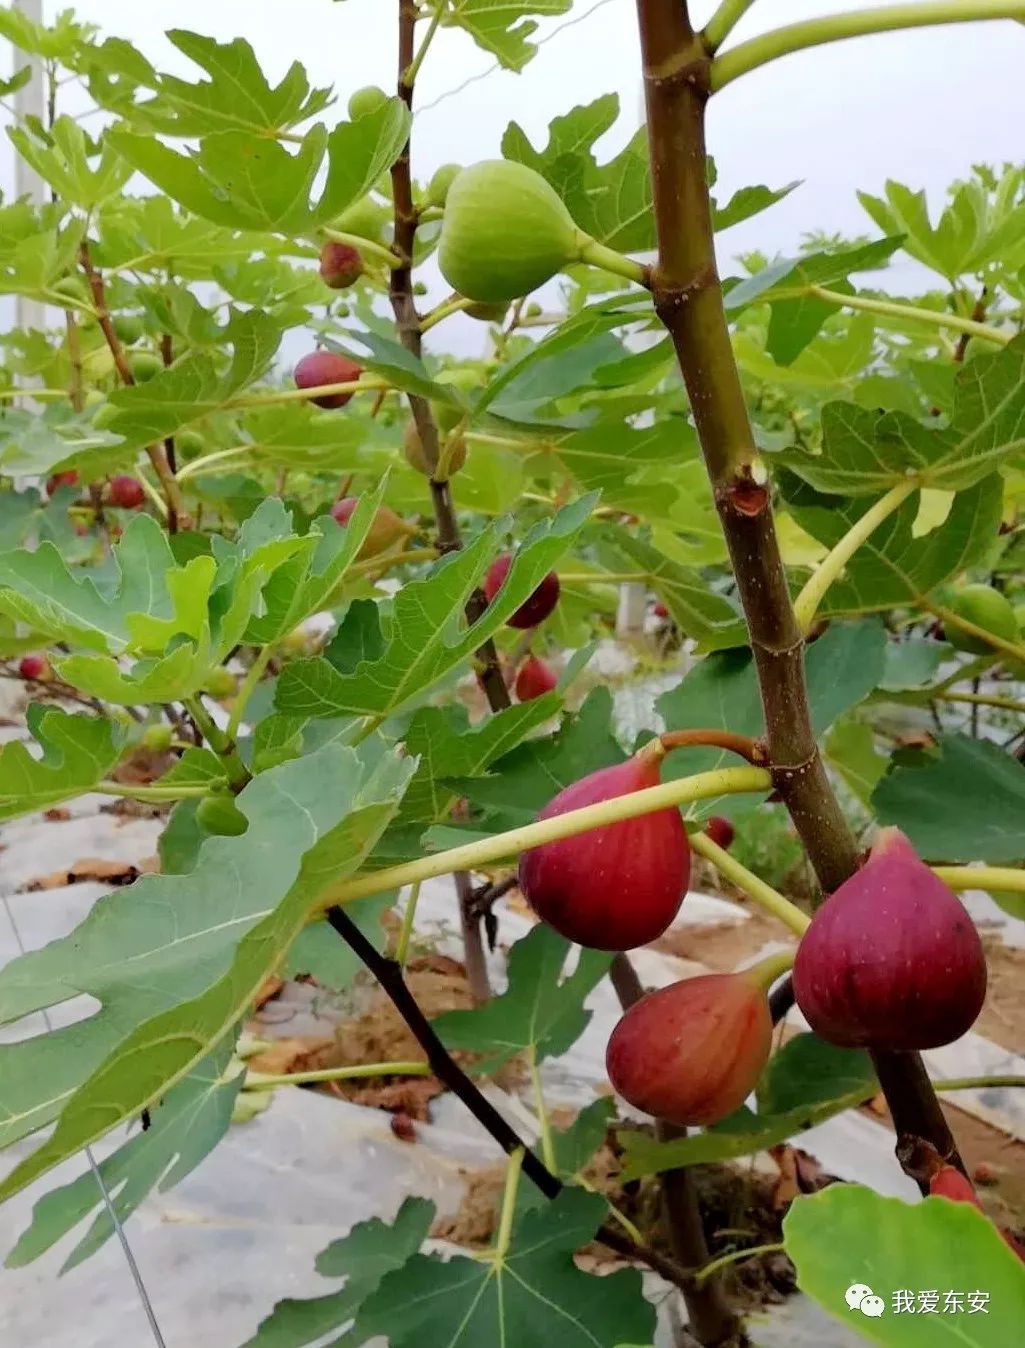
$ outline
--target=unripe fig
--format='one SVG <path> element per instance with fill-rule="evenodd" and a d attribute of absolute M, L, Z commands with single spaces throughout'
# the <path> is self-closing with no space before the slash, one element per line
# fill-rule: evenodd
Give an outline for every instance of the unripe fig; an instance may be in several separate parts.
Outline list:
<path fill-rule="evenodd" d="M 300 359 L 293 372 L 294 382 L 299 389 L 308 389 L 332 384 L 356 382 L 362 374 L 362 368 L 347 357 L 332 351 L 321 349 L 310 353 Z M 334 393 L 311 399 L 318 406 L 328 409 L 341 408 L 349 402 L 354 394 L 350 391 Z"/>
<path fill-rule="evenodd" d="M 85 408 L 91 408 L 100 406 L 106 402 L 105 395 L 97 389 L 91 389 L 86 392 L 83 402 Z"/>
<path fill-rule="evenodd" d="M 895 827 L 879 831 L 865 864 L 819 908 L 799 945 L 793 971 L 795 999 L 814 1032 L 837 1046 L 901 1050 L 924 1050 L 944 1045 L 961 1037 L 977 1019 L 985 997 L 987 977 L 983 949 L 975 926 L 956 897 L 919 858 L 907 838 Z"/>
<path fill-rule="evenodd" d="M 513 161 L 493 160 L 479 163 L 460 172 L 449 188 L 440 238 L 438 259 L 442 274 L 453 289 L 470 300 L 492 302 L 511 301 L 534 290 L 579 256 L 582 237 L 561 199 L 547 181 L 533 169 Z"/>
<path fill-rule="evenodd" d="M 535 590 L 507 621 L 507 625 L 519 629 L 529 629 L 537 626 L 551 614 L 559 600 L 560 584 L 556 573 L 550 571 Z M 505 580 L 513 560 L 512 554 L 506 553 L 495 559 L 486 575 L 483 588 L 489 604 L 493 602 Z"/>
<path fill-rule="evenodd" d="M 112 477 L 110 484 L 110 495 L 112 503 L 118 507 L 126 509 L 137 509 L 145 502 L 145 492 L 140 482 L 134 476 L 123 474 Z"/>
<path fill-rule="evenodd" d="M 72 469 L 58 472 L 48 477 L 46 483 L 46 495 L 52 497 L 61 486 L 73 486 L 77 485 L 79 478 L 77 470 Z"/>
<path fill-rule="evenodd" d="M 508 303 L 504 302 L 491 303 L 481 302 L 474 302 L 465 309 L 465 313 L 470 317 L 480 321 L 492 323 L 499 323 L 503 321 L 509 309 Z"/>
<path fill-rule="evenodd" d="M 371 85 L 355 90 L 348 100 L 348 112 L 350 120 L 355 121 L 363 117 L 371 115 L 376 112 L 388 102 L 388 95 L 380 87 Z"/>
<path fill-rule="evenodd" d="M 415 423 L 411 420 L 406 424 L 403 434 L 403 453 L 410 466 L 429 477 L 433 476 L 424 454 L 422 442 Z M 464 466 L 466 459 L 466 447 L 465 440 L 460 434 L 449 449 L 447 461 L 447 476 L 452 476 Z M 442 448 L 439 444 L 439 455 Z"/>
<path fill-rule="evenodd" d="M 1018 637 L 1018 626 L 1013 609 L 1006 596 L 989 586 L 982 584 L 972 584 L 964 587 L 955 593 L 947 607 L 958 616 L 1008 641 L 1015 642 Z M 994 648 L 984 640 L 962 631 L 955 624 L 947 622 L 946 627 L 946 639 L 955 649 L 975 654 L 993 653 Z"/>
<path fill-rule="evenodd" d="M 226 698 L 234 694 L 237 688 L 236 676 L 223 666 L 217 666 L 210 671 L 205 684 L 205 691 L 218 700 Z"/>
<path fill-rule="evenodd" d="M 83 277 L 76 275 L 72 275 L 56 280 L 52 288 L 54 292 L 62 298 L 80 304 L 91 304 L 93 298 L 89 286 Z"/>
<path fill-rule="evenodd" d="M 353 234 L 363 238 L 379 241 L 384 227 L 391 217 L 391 210 L 375 200 L 373 196 L 368 194 L 351 205 L 332 223 L 332 227 L 340 232 Z"/>
<path fill-rule="evenodd" d="M 155 353 L 144 351 L 130 353 L 129 362 L 132 374 L 136 383 L 146 383 L 164 369 L 163 361 Z"/>
<path fill-rule="evenodd" d="M 447 197 L 452 184 L 462 169 L 461 165 L 449 163 L 438 168 L 432 176 L 427 187 L 426 204 L 442 207 L 446 204 Z"/>
<path fill-rule="evenodd" d="M 362 546 L 357 554 L 358 558 L 365 560 L 381 553 L 412 532 L 411 527 L 388 506 L 380 506 L 375 516 Z M 359 502 L 359 497 L 346 497 L 335 502 L 331 510 L 332 517 L 342 528 L 347 525 Z"/>
<path fill-rule="evenodd" d="M 184 461 L 189 461 L 201 453 L 205 445 L 203 438 L 197 431 L 186 429 L 177 433 L 175 437 L 175 447 L 177 455 Z"/>
<path fill-rule="evenodd" d="M 649 943 L 662 934 L 673 920 L 686 894 L 690 872 L 690 848 L 679 811 L 673 807 L 602 826 L 573 837 L 541 845 L 521 854 L 518 873 L 521 890 L 539 917 L 568 939 L 592 948 L 621 951 Z M 621 764 L 593 772 L 559 792 L 537 817 L 541 820 L 657 785 L 660 779 L 659 759 L 644 751 Z"/>
<path fill-rule="evenodd" d="M 166 724 L 156 724 L 146 728 L 141 738 L 142 747 L 155 753 L 163 753 L 170 749 L 173 741 L 173 728 Z"/>
<path fill-rule="evenodd" d="M 130 346 L 141 339 L 143 335 L 143 325 L 141 319 L 135 314 L 118 314 L 113 319 L 113 327 L 116 335 L 122 344 Z"/>
<path fill-rule="evenodd" d="M 93 425 L 96 430 L 109 428 L 121 411 L 109 401 L 105 401 L 103 405 L 99 406 L 93 417 Z"/>
<path fill-rule="evenodd" d="M 735 831 L 731 821 L 721 816 L 712 816 L 706 822 L 704 831 L 710 840 L 722 849 L 729 849 L 735 837 Z"/>
<path fill-rule="evenodd" d="M 515 682 L 515 695 L 520 703 L 536 699 L 553 690 L 557 685 L 557 675 L 546 662 L 535 656 L 529 654 L 518 671 Z"/>
<path fill-rule="evenodd" d="M 232 795 L 219 793 L 201 798 L 196 813 L 196 820 L 207 833 L 224 836 L 237 836 L 246 832 L 248 825 L 247 819 L 238 808 Z"/>
<path fill-rule="evenodd" d="M 354 284 L 362 274 L 364 269 L 362 255 L 356 247 L 346 243 L 335 241 L 327 241 L 322 246 L 320 255 L 319 272 L 326 285 L 333 289 L 344 289 Z"/>
<path fill-rule="evenodd" d="M 610 1036 L 606 1058 L 607 1075 L 616 1091 L 633 1106 L 652 1116 L 680 1126 L 709 1125 L 736 1111 L 756 1086 L 770 1054 L 773 1025 L 764 989 L 746 972 L 730 974 L 712 974 L 682 980 L 644 996 L 627 1011 Z"/>
<path fill-rule="evenodd" d="M 45 656 L 37 654 L 30 654 L 23 657 L 19 663 L 18 669 L 21 677 L 26 680 L 40 682 L 48 680 L 51 676 L 50 664 Z"/>

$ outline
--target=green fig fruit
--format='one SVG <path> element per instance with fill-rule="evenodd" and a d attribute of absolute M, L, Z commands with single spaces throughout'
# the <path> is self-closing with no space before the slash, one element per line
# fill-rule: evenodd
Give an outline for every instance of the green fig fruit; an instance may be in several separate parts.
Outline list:
<path fill-rule="evenodd" d="M 155 753 L 162 753 L 170 749 L 173 741 L 173 730 L 171 726 L 166 724 L 155 724 L 147 728 L 143 733 L 141 740 L 142 745 L 148 750 Z"/>
<path fill-rule="evenodd" d="M 104 401 L 102 405 L 100 405 L 93 418 L 93 425 L 95 429 L 105 429 L 110 426 L 113 421 L 119 414 L 119 409 L 109 402 Z"/>
<path fill-rule="evenodd" d="M 439 247 L 439 265 L 444 278 L 458 293 L 475 302 L 509 302 L 533 291 L 578 257 L 587 238 L 576 226 L 564 204 L 547 181 L 534 170 L 513 161 L 491 159 L 465 169 L 454 179 L 448 194 Z"/>
<path fill-rule="evenodd" d="M 70 275 L 56 281 L 52 287 L 53 292 L 63 298 L 76 303 L 87 305 L 92 304 L 92 296 L 88 285 L 83 277 L 76 275 Z"/>
<path fill-rule="evenodd" d="M 113 322 L 114 331 L 120 342 L 124 345 L 131 346 L 143 337 L 143 327 L 141 319 L 135 314 L 119 314 L 114 317 Z"/>
<path fill-rule="evenodd" d="M 178 432 L 175 437 L 175 447 L 178 457 L 186 462 L 196 457 L 203 451 L 205 444 L 203 437 L 195 430 L 186 429 Z"/>
<path fill-rule="evenodd" d="M 129 360 L 132 373 L 136 383 L 146 383 L 165 368 L 159 356 L 151 352 L 140 351 L 131 353 Z"/>
<path fill-rule="evenodd" d="M 957 616 L 1007 641 L 1014 642 L 1018 640 L 1018 626 L 1013 608 L 1005 595 L 985 584 L 972 584 L 959 589 L 950 600 L 948 607 Z M 949 622 L 944 625 L 947 640 L 955 649 L 974 654 L 995 654 L 995 648 L 983 640 L 961 630 Z"/>
<path fill-rule="evenodd" d="M 375 241 L 380 241 L 384 227 L 392 216 L 390 208 L 378 202 L 369 194 L 351 204 L 332 224 L 332 228 L 339 232 L 350 234 Z"/>
<path fill-rule="evenodd" d="M 467 306 L 465 311 L 468 316 L 479 321 L 491 323 L 502 323 L 509 309 L 508 303 L 504 302 L 491 303 L 483 302 L 474 302 Z"/>
<path fill-rule="evenodd" d="M 348 100 L 348 111 L 350 120 L 355 121 L 375 113 L 389 101 L 387 93 L 379 87 L 371 85 L 355 90 Z"/>
<path fill-rule="evenodd" d="M 429 205 L 440 207 L 445 206 L 449 190 L 453 182 L 462 169 L 460 165 L 452 163 L 447 163 L 438 168 L 432 176 L 428 184 L 425 201 Z"/>
<path fill-rule="evenodd" d="M 219 793 L 201 799 L 196 812 L 196 820 L 207 833 L 225 836 L 237 836 L 247 831 L 248 821 L 234 802 L 234 797 L 227 793 Z"/>
<path fill-rule="evenodd" d="M 237 690 L 237 681 L 235 675 L 223 666 L 217 666 L 210 671 L 205 684 L 205 691 L 218 700 L 231 696 Z"/>
<path fill-rule="evenodd" d="M 424 455 L 422 441 L 414 421 L 410 420 L 406 425 L 403 436 L 403 450 L 405 458 L 411 467 L 429 477 L 433 476 Z M 447 476 L 452 476 L 464 466 L 466 459 L 466 445 L 463 436 L 459 435 L 451 447 L 447 463 Z"/>

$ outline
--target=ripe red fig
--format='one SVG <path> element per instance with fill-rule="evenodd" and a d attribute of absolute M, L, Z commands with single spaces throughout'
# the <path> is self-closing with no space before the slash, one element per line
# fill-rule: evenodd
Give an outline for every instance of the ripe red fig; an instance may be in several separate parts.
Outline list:
<path fill-rule="evenodd" d="M 948 1164 L 942 1164 L 929 1179 L 929 1196 L 941 1196 L 956 1202 L 966 1202 L 976 1207 L 981 1212 L 985 1211 L 971 1182 L 956 1168 Z M 997 1229 L 1003 1240 L 1016 1255 L 1025 1262 L 1025 1248 L 1009 1229 L 997 1226 Z"/>
<path fill-rule="evenodd" d="M 72 486 L 78 484 L 78 472 L 74 470 L 67 470 L 50 475 L 46 482 L 46 490 L 47 496 L 52 497 L 61 486 Z"/>
<path fill-rule="evenodd" d="M 521 854 L 518 873 L 520 888 L 539 917 L 565 937 L 587 947 L 619 951 L 647 944 L 662 934 L 674 918 L 686 894 L 690 873 L 690 848 L 679 812 L 674 806 L 595 828 L 577 836 L 541 845 Z M 537 817 L 542 820 L 657 785 L 660 779 L 660 757 L 644 751 L 621 764 L 593 772 L 559 792 Z"/>
<path fill-rule="evenodd" d="M 317 350 L 301 358 L 294 369 L 293 376 L 296 386 L 301 389 L 309 389 L 331 384 L 356 382 L 362 374 L 362 367 L 339 353 L 326 350 Z M 328 409 L 344 407 L 353 397 L 353 392 L 337 392 L 311 399 L 318 406 Z"/>
<path fill-rule="evenodd" d="M 665 620 L 669 618 L 669 612 L 665 604 L 660 601 L 656 601 L 653 606 L 653 615 L 661 620 Z"/>
<path fill-rule="evenodd" d="M 731 821 L 721 816 L 712 816 L 706 822 L 704 832 L 711 841 L 724 850 L 728 850 L 735 838 L 735 831 Z"/>
<path fill-rule="evenodd" d="M 22 657 L 18 667 L 20 676 L 26 680 L 39 682 L 48 680 L 51 674 L 49 663 L 45 656 L 36 654 L 30 654 Z"/>
<path fill-rule="evenodd" d="M 772 1023 L 765 991 L 754 969 L 739 973 L 705 975 L 683 980 L 646 995 L 626 1012 L 609 1038 L 606 1060 L 607 1073 L 614 1088 L 631 1105 L 655 1117 L 681 1126 L 708 1125 L 736 1111 L 755 1087 L 771 1052 Z"/>
<path fill-rule="evenodd" d="M 560 585 L 556 572 L 549 572 L 542 580 L 538 587 L 507 621 L 507 625 L 519 629 L 527 629 L 535 627 L 545 620 L 553 611 L 559 599 Z M 496 558 L 487 572 L 484 583 L 484 591 L 489 604 L 494 600 L 505 580 L 513 560 L 512 553 L 505 553 Z"/>
<path fill-rule="evenodd" d="M 412 531 L 409 525 L 389 507 L 381 506 L 378 510 L 358 554 L 358 558 L 367 559 L 381 553 Z M 359 502 L 359 497 L 344 497 L 335 502 L 331 509 L 332 518 L 342 527 L 346 527 Z"/>
<path fill-rule="evenodd" d="M 145 502 L 145 492 L 140 482 L 135 477 L 128 475 L 116 475 L 110 481 L 110 496 L 113 505 L 126 509 L 137 509 Z"/>
<path fill-rule="evenodd" d="M 816 1034 L 838 1046 L 902 1050 L 935 1048 L 960 1038 L 976 1020 L 985 998 L 987 977 L 984 953 L 976 928 L 956 897 L 918 857 L 907 838 L 895 827 L 880 830 L 865 864 L 820 907 L 799 946 L 793 972 L 794 991 L 798 1005 Z"/>
<path fill-rule="evenodd" d="M 359 250 L 350 244 L 333 241 L 327 241 L 321 248 L 319 268 L 320 276 L 331 289 L 345 289 L 354 284 L 362 274 L 364 269 L 362 256 Z"/>
<path fill-rule="evenodd" d="M 536 699 L 553 690 L 557 684 L 557 675 L 546 662 L 529 654 L 517 673 L 515 684 L 515 695 L 520 703 Z"/>

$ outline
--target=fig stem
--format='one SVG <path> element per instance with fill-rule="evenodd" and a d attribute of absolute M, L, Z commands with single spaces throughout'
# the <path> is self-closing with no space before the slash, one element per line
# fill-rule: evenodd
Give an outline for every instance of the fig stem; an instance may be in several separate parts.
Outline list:
<path fill-rule="evenodd" d="M 396 945 L 394 959 L 401 968 L 405 968 L 417 907 L 422 886 L 422 882 L 417 882 L 412 885 L 405 907 L 402 924 Z"/>
<path fill-rule="evenodd" d="M 602 244 L 586 236 L 580 245 L 579 260 L 594 267 L 635 282 L 645 288 L 649 288 L 649 270 L 645 265 Z"/>
<path fill-rule="evenodd" d="M 542 1157 L 547 1168 L 553 1173 L 558 1173 L 550 1120 L 545 1103 L 537 1056 L 536 1044 L 532 1043 L 529 1048 L 528 1061 L 535 1108 L 539 1120 Z"/>
<path fill-rule="evenodd" d="M 452 314 L 464 311 L 472 305 L 472 301 L 460 296 L 456 296 L 439 304 L 422 318 L 420 323 L 421 333 L 425 333 Z"/>
<path fill-rule="evenodd" d="M 491 1254 L 493 1261 L 497 1264 L 503 1263 L 511 1245 L 513 1223 L 516 1206 L 516 1199 L 525 1153 L 524 1148 L 518 1147 L 510 1154 L 506 1170 L 504 1190 L 497 1238 Z"/>
<path fill-rule="evenodd" d="M 759 1245 L 733 1251 L 718 1257 L 697 1270 L 694 1276 L 696 1281 L 701 1282 L 724 1267 L 767 1253 L 785 1251 L 785 1244 L 780 1242 Z"/>
<path fill-rule="evenodd" d="M 761 792 L 771 788 L 771 775 L 764 769 L 753 767 L 720 768 L 646 788 L 527 825 L 485 839 L 339 882 L 325 891 L 318 904 L 320 911 L 394 888 L 461 870 L 480 869 L 542 844 L 568 838 L 608 824 L 642 816 L 656 810 L 734 792 Z"/>
<path fill-rule="evenodd" d="M 179 483 L 197 474 L 206 470 L 208 466 L 229 459 L 239 457 L 252 452 L 255 447 L 251 442 L 222 450 L 218 450 L 197 458 L 184 465 L 179 471 L 177 475 Z"/>
<path fill-rule="evenodd" d="M 933 1088 L 937 1091 L 954 1091 L 970 1089 L 1003 1088 L 1025 1088 L 1025 1076 L 1019 1075 L 993 1075 L 933 1080 Z"/>
<path fill-rule="evenodd" d="M 959 703 L 964 703 L 976 706 L 986 706 L 1003 709 L 1025 714 L 1025 702 L 998 695 L 971 693 L 959 693 L 944 692 L 933 695 L 936 700 Z"/>
<path fill-rule="evenodd" d="M 433 1070 L 428 1063 L 413 1061 L 396 1061 L 365 1064 L 358 1064 L 286 1074 L 266 1074 L 258 1072 L 247 1072 L 243 1087 L 246 1091 L 258 1091 L 274 1089 L 280 1086 L 299 1085 L 383 1076 L 404 1076 L 425 1077 L 433 1075 Z"/>
<path fill-rule="evenodd" d="M 793 964 L 795 951 L 791 949 L 771 955 L 740 971 L 747 980 L 761 988 L 766 994 L 777 979 L 790 970 Z"/>
<path fill-rule="evenodd" d="M 703 832 L 690 834 L 688 840 L 692 850 L 713 864 L 718 871 L 744 891 L 751 898 L 789 927 L 797 936 L 802 936 L 810 924 L 811 919 L 781 894 L 747 868 L 728 852 L 720 847 Z"/>
<path fill-rule="evenodd" d="M 259 649 L 235 695 L 225 733 L 229 741 L 234 742 L 237 738 L 245 709 L 264 673 L 274 651 L 274 643 L 267 643 Z"/>
<path fill-rule="evenodd" d="M 926 323 L 938 328 L 956 331 L 967 337 L 974 337 L 999 345 L 1007 345 L 1015 334 L 1011 329 L 1005 332 L 984 323 L 959 315 L 926 309 L 890 301 L 884 301 L 858 295 L 846 295 L 814 284 L 801 289 L 798 293 L 811 296 L 852 310 L 875 313 L 900 319 Z"/>
<path fill-rule="evenodd" d="M 221 758 L 229 783 L 234 791 L 241 791 L 253 778 L 243 762 L 231 737 L 219 728 L 202 705 L 199 694 L 189 698 L 181 698 L 182 703 L 198 729 L 213 751 Z"/>
<path fill-rule="evenodd" d="M 246 395 L 228 400 L 222 406 L 222 410 L 250 407 L 262 407 L 284 403 L 308 401 L 313 399 L 336 394 L 389 390 L 393 387 L 387 380 L 371 376 L 353 380 L 278 391 L 265 394 Z"/>
<path fill-rule="evenodd" d="M 870 536 L 920 485 L 917 480 L 908 480 L 896 484 L 869 508 L 845 534 L 818 565 L 794 601 L 794 614 L 802 632 L 806 634 L 812 626 L 817 612 L 828 590 L 839 577 L 851 558 Z"/>
<path fill-rule="evenodd" d="M 916 27 L 1001 18 L 1025 18 L 1025 0 L 976 0 L 970 7 L 961 0 L 928 0 L 924 2 L 899 4 L 817 17 L 767 32 L 738 45 L 714 59 L 710 73 L 710 90 L 715 93 L 737 78 L 786 55 L 820 45 L 866 35 Z"/>
<path fill-rule="evenodd" d="M 994 649 L 1017 660 L 1025 661 L 1025 645 L 1009 641 L 963 618 L 954 611 L 944 606 L 931 603 L 926 597 L 922 596 L 917 601 L 920 606 L 941 620 L 946 625 L 951 625 L 972 636 L 984 641 Z"/>
<path fill-rule="evenodd" d="M 1025 893 L 1025 868 L 998 867 L 984 866 L 933 866 L 932 870 L 948 887 L 957 892 L 974 889 L 993 890 L 1000 892 L 1010 892 Z"/>
<path fill-rule="evenodd" d="M 755 766 L 766 766 L 768 758 L 764 744 L 754 738 L 719 729 L 695 729 L 667 731 L 658 737 L 665 752 L 680 748 L 702 746 L 719 748 L 737 754 Z"/>
<path fill-rule="evenodd" d="M 356 248 L 363 254 L 377 258 L 391 269 L 402 265 L 401 260 L 396 253 L 374 241 L 361 236 L 324 227 L 320 232 L 327 240 L 349 245 Z"/>
<path fill-rule="evenodd" d="M 209 787 L 197 785 L 188 785 L 161 787 L 157 785 L 143 785 L 110 781 L 102 781 L 88 788 L 92 791 L 101 794 L 123 797 L 145 801 L 172 801 L 191 798 L 202 798 L 211 794 Z"/>
<path fill-rule="evenodd" d="M 702 35 L 706 49 L 713 54 L 719 49 L 742 18 L 755 2 L 755 0 L 721 0 L 720 4 L 702 31 Z"/>

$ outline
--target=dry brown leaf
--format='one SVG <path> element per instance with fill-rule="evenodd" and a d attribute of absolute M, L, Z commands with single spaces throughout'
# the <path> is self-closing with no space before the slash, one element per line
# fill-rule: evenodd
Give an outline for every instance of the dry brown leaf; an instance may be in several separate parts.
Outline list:
<path fill-rule="evenodd" d="M 130 863 L 88 857 L 77 860 L 70 867 L 31 879 L 22 886 L 22 892 L 32 892 L 56 889 L 83 882 L 95 881 L 115 886 L 124 886 L 132 883 L 140 874 L 139 869 Z"/>
<path fill-rule="evenodd" d="M 278 996 L 285 985 L 284 979 L 272 974 L 265 977 L 253 1000 L 252 1011 L 258 1011 L 269 1001 Z"/>
<path fill-rule="evenodd" d="M 253 1072 L 271 1075 L 285 1075 L 308 1070 L 316 1070 L 319 1065 L 319 1056 L 334 1045 L 333 1037 L 307 1037 L 297 1036 L 274 1041 L 270 1046 L 247 1060 L 247 1068 Z"/>
<path fill-rule="evenodd" d="M 70 820 L 72 816 L 70 811 L 63 807 L 51 807 L 43 812 L 42 818 L 48 822 L 66 822 Z"/>

